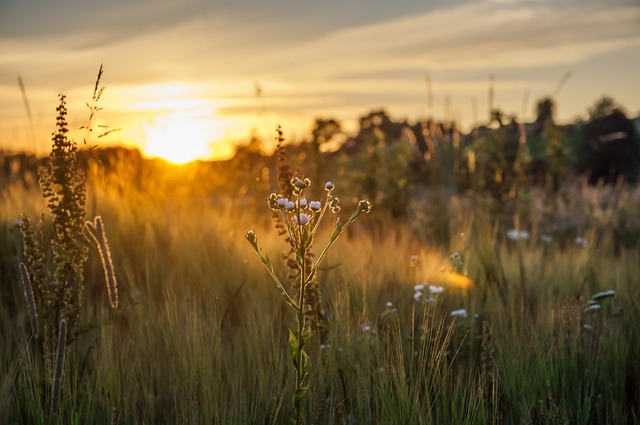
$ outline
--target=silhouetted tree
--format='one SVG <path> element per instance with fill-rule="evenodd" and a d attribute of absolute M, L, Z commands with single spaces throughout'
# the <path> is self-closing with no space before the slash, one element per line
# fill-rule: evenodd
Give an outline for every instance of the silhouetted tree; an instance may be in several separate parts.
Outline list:
<path fill-rule="evenodd" d="M 551 123 L 554 123 L 555 108 L 555 104 L 552 98 L 547 97 L 542 99 L 537 103 L 536 110 L 536 119 L 534 123 L 534 128 L 533 133 L 537 135 L 541 134 L 543 131 L 547 122 L 551 121 Z"/>
<path fill-rule="evenodd" d="M 317 118 L 312 131 L 312 139 L 311 141 L 312 151 L 316 168 L 315 169 L 315 181 L 322 181 L 323 178 L 324 168 L 322 153 L 322 149 L 338 135 L 342 132 L 340 122 L 334 119 L 329 119 Z"/>
<path fill-rule="evenodd" d="M 591 119 L 583 128 L 577 154 L 577 172 L 587 175 L 590 184 L 594 184 L 600 181 L 611 184 L 621 178 L 628 182 L 637 183 L 640 169 L 640 143 L 633 122 L 627 118 L 624 112 L 611 98 L 602 97 L 589 112 Z"/>

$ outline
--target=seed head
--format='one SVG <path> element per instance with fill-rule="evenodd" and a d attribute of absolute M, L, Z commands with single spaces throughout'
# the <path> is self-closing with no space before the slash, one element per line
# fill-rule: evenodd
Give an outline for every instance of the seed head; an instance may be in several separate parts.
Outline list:
<path fill-rule="evenodd" d="M 246 239 L 253 245 L 255 246 L 257 243 L 257 238 L 254 229 L 249 229 L 245 234 Z"/>
<path fill-rule="evenodd" d="M 271 193 L 268 199 L 268 204 L 269 208 L 273 210 L 277 210 L 279 205 L 278 206 L 278 202 L 280 198 L 275 193 Z"/>
<path fill-rule="evenodd" d="M 357 207 L 357 210 L 356 210 L 358 214 L 363 213 L 369 213 L 371 209 L 371 203 L 367 200 L 360 200 Z"/>
<path fill-rule="evenodd" d="M 331 197 L 330 200 L 330 206 L 331 210 L 334 214 L 340 212 L 339 199 L 338 197 Z"/>

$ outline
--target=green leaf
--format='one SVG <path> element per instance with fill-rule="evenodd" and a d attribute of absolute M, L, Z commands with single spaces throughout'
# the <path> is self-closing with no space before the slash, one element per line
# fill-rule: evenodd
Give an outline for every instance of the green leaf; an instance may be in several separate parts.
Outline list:
<path fill-rule="evenodd" d="M 311 363 L 312 363 L 309 356 L 306 352 L 303 351 L 303 369 L 305 377 L 309 375 L 311 368 Z"/>
<path fill-rule="evenodd" d="M 309 340 L 310 339 L 312 335 L 312 331 L 310 326 L 306 326 L 303 333 L 303 339 L 305 342 Z"/>
<path fill-rule="evenodd" d="M 294 360 L 295 363 L 299 350 L 297 339 L 294 333 L 290 328 L 289 331 L 289 345 L 292 357 Z M 293 365 L 297 367 L 296 363 Z"/>
<path fill-rule="evenodd" d="M 302 402 L 306 397 L 308 392 L 308 388 L 302 388 L 296 390 L 293 397 L 294 404 L 298 404 Z"/>

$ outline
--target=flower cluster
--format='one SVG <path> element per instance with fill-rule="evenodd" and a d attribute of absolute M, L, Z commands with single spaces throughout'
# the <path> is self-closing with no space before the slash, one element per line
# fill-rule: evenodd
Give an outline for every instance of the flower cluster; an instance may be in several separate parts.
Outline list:
<path fill-rule="evenodd" d="M 296 246 L 304 245 L 308 248 L 311 242 L 311 237 L 325 212 L 328 207 L 334 213 L 339 212 L 339 199 L 332 195 L 333 185 L 330 181 L 325 186 L 327 193 L 327 198 L 324 204 L 319 200 L 315 200 L 309 201 L 304 195 L 304 190 L 308 188 L 312 182 L 307 178 L 302 179 L 295 177 L 291 180 L 292 192 L 292 199 L 273 193 L 269 196 L 268 203 L 269 207 L 275 212 L 279 212 L 284 217 L 289 236 L 293 245 Z"/>
<path fill-rule="evenodd" d="M 416 302 L 418 302 L 424 299 L 424 303 L 433 303 L 435 300 L 434 296 L 437 297 L 437 295 L 444 292 L 444 286 L 439 286 L 431 285 L 425 282 L 414 286 L 414 298 Z M 424 298 L 425 289 L 428 290 L 430 295 Z"/>
<path fill-rule="evenodd" d="M 586 308 L 584 308 L 583 313 L 597 313 L 599 310 L 600 312 L 602 300 L 613 297 L 617 294 L 615 290 L 609 290 L 594 294 L 588 302 Z"/>

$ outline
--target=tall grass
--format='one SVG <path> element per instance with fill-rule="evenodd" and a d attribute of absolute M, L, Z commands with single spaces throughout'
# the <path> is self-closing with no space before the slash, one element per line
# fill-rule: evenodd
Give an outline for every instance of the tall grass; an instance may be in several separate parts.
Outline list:
<path fill-rule="evenodd" d="M 431 192 L 391 202 L 408 202 L 408 221 L 394 221 L 392 212 L 375 212 L 354 222 L 316 270 L 327 313 L 328 341 L 305 340 L 314 376 L 301 403 L 291 406 L 289 330 L 305 322 L 301 314 L 294 320 L 244 240 L 245 229 L 253 227 L 260 236 L 260 247 L 277 263 L 284 248 L 265 205 L 270 181 L 245 177 L 242 185 L 224 169 L 197 165 L 177 167 L 142 160 L 139 156 L 94 153 L 88 158 L 86 185 L 88 217 L 102 216 L 88 226 L 103 257 L 91 255 L 81 270 L 84 277 L 83 302 L 74 328 L 63 326 L 70 347 L 56 352 L 53 382 L 34 341 L 34 317 L 24 276 L 22 240 L 15 223 L 24 214 L 38 218 L 43 203 L 36 179 L 25 172 L 0 193 L 0 274 L 4 285 L 0 297 L 0 422 L 40 424 L 99 423 L 139 424 L 158 423 L 280 424 L 293 416 L 310 424 L 537 424 L 550 423 L 609 424 L 638 423 L 640 416 L 640 333 L 636 323 L 640 313 L 639 192 L 638 188 L 568 186 L 556 196 L 523 188 L 504 204 L 477 194 L 453 195 Z M 444 285 L 443 293 L 416 297 L 415 285 Z M 615 290 L 615 296 L 598 300 L 599 309 L 591 308 L 590 298 L 602 291 Z M 463 271 L 473 284 L 455 285 L 450 271 Z M 284 257 L 274 273 L 284 283 L 288 273 Z M 319 228 L 318 240 L 329 240 L 332 231 Z M 357 208 L 354 202 L 343 198 L 344 209 Z M 107 245 L 101 226 L 111 229 Z M 455 265 L 448 258 L 456 251 Z"/>

